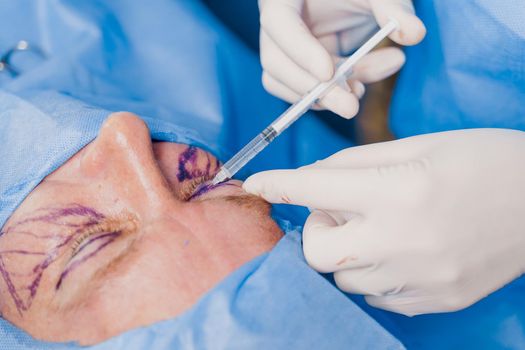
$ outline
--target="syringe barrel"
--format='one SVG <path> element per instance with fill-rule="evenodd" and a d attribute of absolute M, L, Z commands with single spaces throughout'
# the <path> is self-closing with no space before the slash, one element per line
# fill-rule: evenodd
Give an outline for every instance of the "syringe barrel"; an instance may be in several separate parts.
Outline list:
<path fill-rule="evenodd" d="M 254 138 L 229 160 L 223 166 L 232 174 L 236 173 L 247 163 L 265 148 L 277 135 L 276 131 L 270 126 L 264 130 Z"/>
<path fill-rule="evenodd" d="M 302 98 L 298 101 L 290 106 L 285 112 L 270 125 L 277 133 L 277 135 L 281 134 L 282 132 L 296 121 L 310 109 L 318 100 L 324 96 L 324 94 L 338 81 L 334 81 L 336 80 L 323 83 L 319 84 Z"/>

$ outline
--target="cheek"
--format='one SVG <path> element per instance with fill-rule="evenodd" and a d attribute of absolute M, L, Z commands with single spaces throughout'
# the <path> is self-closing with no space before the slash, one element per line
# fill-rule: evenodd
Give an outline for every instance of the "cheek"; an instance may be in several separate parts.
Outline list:
<path fill-rule="evenodd" d="M 98 334 L 104 334 L 104 337 L 113 336 L 129 329 L 150 324 L 157 321 L 174 317 L 186 310 L 190 305 L 187 301 L 189 297 L 179 274 L 177 266 L 166 250 L 156 248 L 154 254 L 146 248 L 134 253 L 127 262 L 105 277 L 85 296 L 85 300 L 75 310 L 77 316 L 84 318 L 86 325 L 96 329 Z"/>
<path fill-rule="evenodd" d="M 94 288 L 91 298 L 97 301 L 97 309 L 107 317 L 134 322 L 150 321 L 173 316 L 181 312 L 186 308 L 188 300 L 194 299 L 193 295 L 197 293 L 198 279 L 205 277 L 210 264 L 204 262 L 202 245 L 187 232 L 180 229 L 176 230 L 161 224 L 146 228 L 140 239 L 135 242 L 133 247 L 125 257 L 111 266 L 98 282 L 99 286 Z"/>
<path fill-rule="evenodd" d="M 213 246 L 215 250 L 223 253 L 225 260 L 234 259 L 233 265 L 237 266 L 271 249 L 279 240 L 282 236 L 281 230 L 270 217 L 264 211 L 257 209 L 244 208 L 233 204 L 221 201 L 210 201 L 205 207 L 206 221 L 203 221 L 202 234 L 209 245 Z"/>

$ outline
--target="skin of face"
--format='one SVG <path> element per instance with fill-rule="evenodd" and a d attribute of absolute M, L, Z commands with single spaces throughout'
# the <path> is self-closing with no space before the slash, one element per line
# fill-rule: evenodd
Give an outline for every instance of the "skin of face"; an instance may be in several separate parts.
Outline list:
<path fill-rule="evenodd" d="M 50 341 L 77 341 L 82 344 L 94 344 L 132 328 L 177 316 L 195 304 L 200 297 L 242 264 L 271 249 L 283 235 L 269 215 L 271 207 L 260 199 L 246 194 L 238 181 L 226 182 L 215 188 L 203 188 L 200 184 L 217 172 L 219 164 L 215 158 L 201 149 L 173 143 L 152 143 L 147 126 L 137 116 L 122 112 L 115 113 L 106 120 L 97 138 L 39 184 L 12 215 L 0 233 L 0 310 L 3 317 L 38 339 Z"/>

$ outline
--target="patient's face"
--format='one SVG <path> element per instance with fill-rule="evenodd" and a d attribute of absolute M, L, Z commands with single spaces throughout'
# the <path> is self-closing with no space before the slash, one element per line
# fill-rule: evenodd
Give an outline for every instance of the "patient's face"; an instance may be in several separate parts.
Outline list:
<path fill-rule="evenodd" d="M 0 309 L 2 316 L 40 339 L 56 341 L 77 340 L 83 343 L 95 343 L 131 328 L 176 316 L 190 307 L 207 291 L 240 265 L 271 248 L 281 236 L 281 232 L 269 216 L 269 205 L 243 192 L 238 181 L 231 181 L 214 188 L 201 188 L 200 183 L 212 177 L 218 169 L 218 162 L 213 156 L 197 148 L 171 143 L 151 143 L 148 129 L 139 118 L 126 113 L 118 113 L 108 119 L 95 140 L 42 182 L 13 214 L 0 233 Z M 20 159 L 28 163 L 32 159 Z"/>

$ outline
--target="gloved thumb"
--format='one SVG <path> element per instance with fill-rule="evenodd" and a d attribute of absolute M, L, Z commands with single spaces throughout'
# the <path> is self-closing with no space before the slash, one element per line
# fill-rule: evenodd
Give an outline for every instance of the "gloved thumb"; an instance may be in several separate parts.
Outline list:
<path fill-rule="evenodd" d="M 390 19 L 394 19 L 398 21 L 399 25 L 399 29 L 390 35 L 390 38 L 398 44 L 407 46 L 419 43 L 424 37 L 426 33 L 426 29 L 423 23 L 415 14 L 414 8 L 411 0 L 370 0 L 371 7 L 376 20 L 381 27 L 385 25 Z"/>
<path fill-rule="evenodd" d="M 311 168 L 302 168 L 294 170 L 275 170 L 258 173 L 249 177 L 243 185 L 244 190 L 252 194 L 260 196 L 272 203 L 284 203 L 305 206 L 311 208 L 327 210 L 338 210 L 364 212 L 379 203 L 383 203 L 392 192 L 392 188 L 398 189 L 397 179 L 393 177 L 384 177 L 375 168 L 353 169 L 333 169 Z"/>

